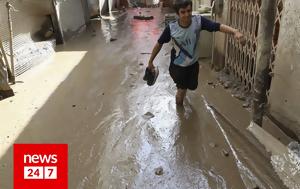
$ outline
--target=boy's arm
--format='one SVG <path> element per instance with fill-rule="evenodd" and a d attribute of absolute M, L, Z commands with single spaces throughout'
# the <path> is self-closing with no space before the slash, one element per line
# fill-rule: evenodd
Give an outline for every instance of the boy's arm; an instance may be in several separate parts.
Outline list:
<path fill-rule="evenodd" d="M 224 33 L 233 34 L 236 40 L 241 40 L 242 43 L 244 43 L 243 34 L 236 29 L 233 28 L 227 25 L 214 22 L 206 18 L 201 16 L 201 28 L 202 30 L 206 30 L 212 32 L 214 32 L 219 31 Z"/>
<path fill-rule="evenodd" d="M 160 51 L 163 45 L 157 42 L 152 51 L 151 56 L 148 63 L 148 67 L 151 71 L 154 70 L 155 66 L 154 68 L 153 62 L 155 58 Z"/>
<path fill-rule="evenodd" d="M 168 25 L 164 30 L 157 42 L 152 51 L 151 56 L 148 63 L 148 68 L 152 71 L 154 71 L 155 66 L 154 68 L 153 62 L 155 58 L 160 51 L 164 43 L 168 43 L 171 39 L 170 28 Z"/>
<path fill-rule="evenodd" d="M 221 24 L 220 27 L 220 31 L 224 33 L 233 34 L 235 38 L 235 39 L 240 40 L 243 38 L 243 34 L 236 29 L 233 28 L 227 25 L 223 24 Z"/>

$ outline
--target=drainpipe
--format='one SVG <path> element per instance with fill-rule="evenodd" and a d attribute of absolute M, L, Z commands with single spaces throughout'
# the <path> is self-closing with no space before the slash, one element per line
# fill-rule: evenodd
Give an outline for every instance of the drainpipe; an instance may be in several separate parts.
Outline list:
<path fill-rule="evenodd" d="M 61 24 L 59 10 L 59 2 L 56 1 L 58 0 L 52 0 L 52 5 L 54 10 L 54 14 L 53 18 L 55 19 L 52 19 L 54 28 L 56 34 L 56 38 L 57 44 L 63 44 L 65 43 L 64 38 L 64 36 Z"/>
<path fill-rule="evenodd" d="M 8 70 L 5 65 L 4 60 L 3 62 L 1 51 L 0 53 L 0 91 L 2 91 L 11 90 L 11 89 L 7 81 L 8 77 L 8 73 L 7 69 Z"/>
<path fill-rule="evenodd" d="M 212 35 L 212 51 L 211 64 L 211 68 L 213 69 L 215 65 L 214 64 L 215 45 L 215 32 L 213 32 Z M 215 0 L 213 0 L 211 6 L 211 18 L 212 18 L 214 22 L 216 22 L 216 18 L 215 7 Z"/>
<path fill-rule="evenodd" d="M 113 6 L 115 1 L 113 0 L 107 0 L 108 4 L 109 15 L 112 16 L 113 16 L 112 13 Z M 145 6 L 146 4 L 146 0 L 145 1 Z"/>
<path fill-rule="evenodd" d="M 2 55 L 4 59 L 4 64 L 6 68 L 8 74 L 8 78 L 11 83 L 12 80 L 12 74 L 9 64 L 5 51 L 3 45 L 2 40 L 0 35 L 0 55 Z M 1 57 L 1 59 L 0 62 L 2 59 Z"/>
<path fill-rule="evenodd" d="M 273 31 L 274 27 L 276 12 L 277 1 L 273 0 L 263 0 L 261 6 L 261 14 L 259 23 L 258 34 L 257 54 L 256 61 L 256 70 L 254 80 L 253 98 L 253 102 L 252 109 L 253 107 L 252 120 L 258 125 L 262 126 L 262 123 L 264 112 L 265 103 L 267 102 L 267 98 L 266 93 L 268 86 L 268 82 L 269 66 L 271 55 L 273 35 Z"/>
<path fill-rule="evenodd" d="M 10 46 L 10 52 L 11 68 L 11 75 L 10 82 L 13 84 L 15 84 L 15 68 L 14 61 L 13 44 L 13 31 L 12 24 L 11 9 L 13 8 L 11 4 L 8 2 L 7 1 L 6 5 L 8 13 L 8 18 L 9 32 L 10 36 L 9 40 Z"/>

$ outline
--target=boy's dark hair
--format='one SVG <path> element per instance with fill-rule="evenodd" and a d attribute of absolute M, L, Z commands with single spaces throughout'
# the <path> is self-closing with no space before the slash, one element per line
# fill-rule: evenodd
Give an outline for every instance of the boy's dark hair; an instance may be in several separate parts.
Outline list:
<path fill-rule="evenodd" d="M 179 14 L 179 9 L 181 8 L 185 8 L 189 5 L 191 5 L 192 8 L 192 1 L 190 0 L 175 0 L 174 2 L 174 6 L 173 6 L 177 14 Z"/>

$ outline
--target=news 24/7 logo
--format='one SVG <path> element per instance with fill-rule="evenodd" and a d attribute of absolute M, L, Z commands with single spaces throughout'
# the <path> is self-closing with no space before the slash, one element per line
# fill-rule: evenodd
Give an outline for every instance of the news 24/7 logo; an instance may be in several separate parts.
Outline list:
<path fill-rule="evenodd" d="M 68 148 L 67 144 L 14 144 L 14 189 L 68 189 Z"/>

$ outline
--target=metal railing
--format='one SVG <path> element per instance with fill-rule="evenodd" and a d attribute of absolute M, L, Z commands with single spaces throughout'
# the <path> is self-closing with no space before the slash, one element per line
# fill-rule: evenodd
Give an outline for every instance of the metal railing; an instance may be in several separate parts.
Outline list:
<path fill-rule="evenodd" d="M 11 70 L 10 82 L 14 84 L 14 78 L 18 76 L 43 61 L 47 55 L 49 55 L 54 52 L 55 40 L 53 39 L 48 39 L 45 41 L 38 39 L 33 40 L 33 36 L 35 36 L 41 30 L 42 26 L 45 22 L 51 22 L 50 16 L 45 14 L 50 14 L 47 5 L 42 6 L 40 2 L 39 6 L 45 11 L 43 12 L 38 10 L 39 7 L 31 8 L 27 2 L 22 2 L 14 0 L 0 0 L 0 36 L 3 47 L 4 54 L 9 63 L 9 67 L 5 66 Z"/>
<path fill-rule="evenodd" d="M 246 45 L 243 46 L 236 41 L 233 36 L 229 36 L 228 35 L 226 45 L 225 64 L 225 68 L 238 79 L 240 80 L 245 87 L 249 91 L 253 89 L 256 66 L 258 28 L 260 19 L 261 9 L 261 0 L 228 0 L 228 16 L 227 20 L 229 25 L 240 30 L 242 32 L 243 32 L 246 38 Z M 277 14 L 275 23 L 275 27 L 273 35 L 272 53 L 272 57 L 270 61 L 270 72 L 271 74 L 274 67 L 274 65 L 276 54 L 277 44 L 280 26 L 280 22 L 283 8 L 283 0 L 277 0 Z"/>
<path fill-rule="evenodd" d="M 228 24 L 240 30 L 245 35 L 246 39 L 246 44 L 247 45 L 243 46 L 235 40 L 234 40 L 233 36 L 228 36 L 227 41 L 226 47 L 225 64 L 225 68 L 229 70 L 232 74 L 242 82 L 246 89 L 251 90 L 253 86 L 254 82 L 254 77 L 256 66 L 257 35 L 260 12 L 261 0 L 230 0 L 228 3 L 229 10 L 228 13 Z"/>

